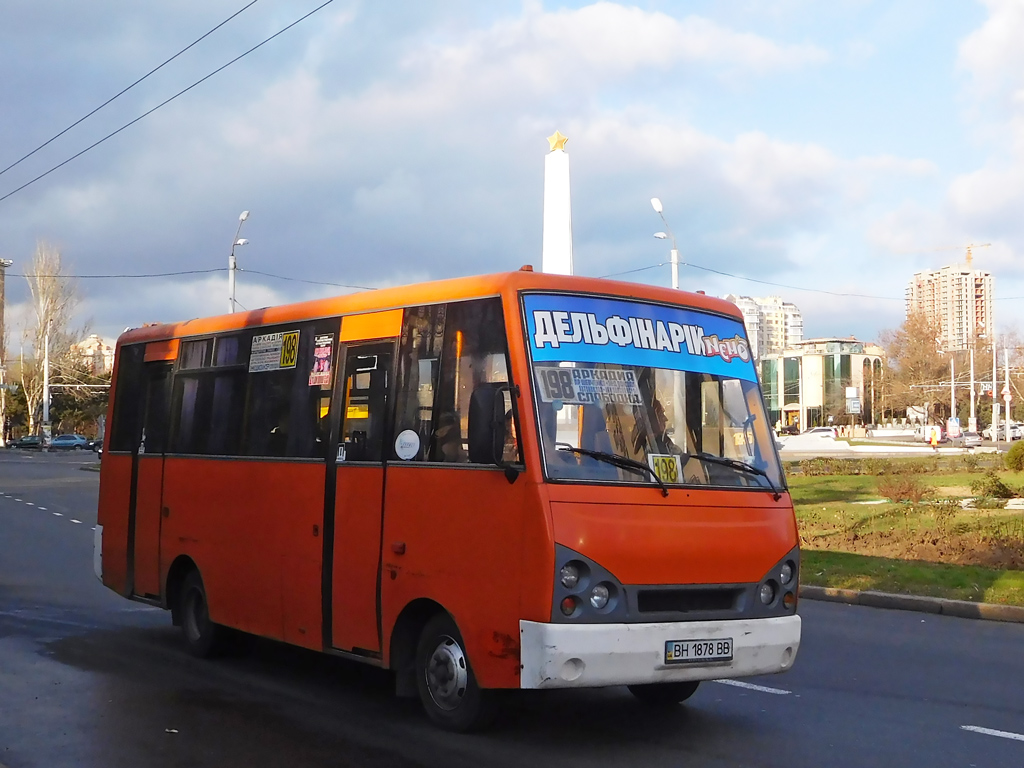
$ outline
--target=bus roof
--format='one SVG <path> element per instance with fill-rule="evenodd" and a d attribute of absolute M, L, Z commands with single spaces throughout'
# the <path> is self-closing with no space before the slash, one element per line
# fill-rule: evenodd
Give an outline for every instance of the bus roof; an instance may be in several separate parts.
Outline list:
<path fill-rule="evenodd" d="M 743 319 L 739 309 L 730 302 L 700 293 L 694 293 L 647 285 L 587 277 L 546 274 L 523 269 L 518 271 L 443 280 L 365 291 L 303 302 L 165 324 L 151 324 L 126 331 L 118 338 L 118 345 L 175 338 L 207 335 L 220 332 L 328 317 L 377 311 L 417 305 L 490 296 L 526 290 L 558 291 L 605 295 L 667 303 L 681 303 L 694 308 Z"/>

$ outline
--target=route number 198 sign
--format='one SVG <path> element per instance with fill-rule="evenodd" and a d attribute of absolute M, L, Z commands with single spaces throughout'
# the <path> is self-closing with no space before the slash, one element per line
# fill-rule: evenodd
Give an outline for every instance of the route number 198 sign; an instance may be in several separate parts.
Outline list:
<path fill-rule="evenodd" d="M 679 483 L 682 474 L 680 458 L 672 454 L 654 454 L 652 453 L 647 456 L 648 462 L 656 476 L 664 483 Z"/>

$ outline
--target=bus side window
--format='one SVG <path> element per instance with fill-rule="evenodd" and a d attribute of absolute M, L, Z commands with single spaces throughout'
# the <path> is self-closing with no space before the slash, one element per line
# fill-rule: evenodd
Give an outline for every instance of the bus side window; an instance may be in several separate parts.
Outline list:
<path fill-rule="evenodd" d="M 336 318 L 311 323 L 300 323 L 278 328 L 259 329 L 255 339 L 279 332 L 298 335 L 293 361 L 290 366 L 250 371 L 248 375 L 249 384 L 246 405 L 244 438 L 241 451 L 244 455 L 326 459 L 325 449 L 329 407 L 329 396 L 334 366 L 336 336 L 339 323 Z M 317 348 L 322 356 L 317 364 Z"/>
<path fill-rule="evenodd" d="M 397 455 L 395 447 L 391 446 L 391 460 L 422 461 L 426 459 L 435 420 L 435 404 L 447 306 L 443 304 L 406 308 L 398 354 L 396 400 L 396 415 L 395 436 L 410 429 L 417 434 L 420 447 L 412 457 L 403 459 Z"/>
<path fill-rule="evenodd" d="M 110 445 L 110 451 L 131 451 L 135 449 L 140 435 L 145 392 L 143 385 L 143 364 L 145 344 L 136 344 L 120 348 L 119 356 Z"/>
<path fill-rule="evenodd" d="M 477 387 L 508 382 L 508 351 L 502 303 L 499 297 L 448 304 L 435 405 L 434 428 L 430 443 L 430 461 L 460 463 L 469 463 L 468 429 L 470 404 L 473 392 Z"/>

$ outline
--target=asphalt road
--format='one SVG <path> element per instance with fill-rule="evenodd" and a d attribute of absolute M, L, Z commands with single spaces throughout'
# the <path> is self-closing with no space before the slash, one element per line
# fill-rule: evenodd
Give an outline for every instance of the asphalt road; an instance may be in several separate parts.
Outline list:
<path fill-rule="evenodd" d="M 81 468 L 94 460 L 89 454 L 48 455 L 1 451 L 0 456 L 0 767 L 107 766 L 394 766 L 780 766 L 1024 766 L 1024 626 L 803 601 L 804 641 L 794 669 L 786 675 L 747 681 L 751 686 L 707 682 L 686 705 L 658 711 L 641 706 L 623 689 L 512 695 L 496 728 L 484 734 L 454 737 L 428 726 L 416 702 L 393 699 L 387 673 L 268 641 L 250 640 L 234 655 L 214 662 L 186 656 L 165 612 L 128 602 L 104 589 L 93 577 L 91 560 L 98 476 Z"/>

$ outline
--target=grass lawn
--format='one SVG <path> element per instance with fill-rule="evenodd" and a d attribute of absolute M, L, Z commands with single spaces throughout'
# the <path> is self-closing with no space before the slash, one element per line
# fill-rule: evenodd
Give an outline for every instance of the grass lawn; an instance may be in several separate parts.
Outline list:
<path fill-rule="evenodd" d="M 1024 606 L 1024 571 L 990 569 L 977 566 L 962 566 L 867 556 L 841 552 L 829 552 L 804 549 L 801 555 L 801 584 L 915 595 Z"/>
<path fill-rule="evenodd" d="M 893 476 L 856 475 L 790 476 L 788 482 L 796 511 L 802 546 L 802 584 L 891 592 L 1024 606 L 1024 510 L 986 509 L 963 509 L 959 500 L 973 495 L 969 486 L 985 475 L 952 461 L 931 472 L 910 475 L 933 491 L 919 504 L 887 502 L 878 487 Z M 1024 488 L 1024 473 L 998 471 L 999 480 L 1012 488 Z"/>

